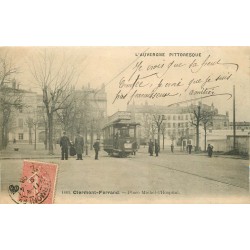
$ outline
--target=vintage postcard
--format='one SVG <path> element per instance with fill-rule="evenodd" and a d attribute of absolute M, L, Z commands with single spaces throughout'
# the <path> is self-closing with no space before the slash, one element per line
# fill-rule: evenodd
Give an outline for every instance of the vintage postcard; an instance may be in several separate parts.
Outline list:
<path fill-rule="evenodd" d="M 0 122 L 1 126 L 0 145 L 0 203 L 42 204 L 115 203 L 141 203 L 145 204 L 174 203 L 250 203 L 249 185 L 250 105 L 250 47 L 143 47 L 0 47 Z"/>

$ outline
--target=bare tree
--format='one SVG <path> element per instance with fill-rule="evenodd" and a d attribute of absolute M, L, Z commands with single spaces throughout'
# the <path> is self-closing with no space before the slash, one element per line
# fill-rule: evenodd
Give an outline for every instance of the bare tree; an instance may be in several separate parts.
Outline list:
<path fill-rule="evenodd" d="M 196 130 L 196 151 L 198 151 L 200 147 L 199 144 L 200 134 L 199 130 L 201 125 L 202 126 L 204 130 L 205 148 L 206 151 L 206 141 L 207 131 L 207 127 L 211 124 L 213 116 L 214 116 L 214 112 L 210 110 L 206 109 L 201 109 L 201 105 L 196 106 L 198 107 L 191 107 L 192 109 L 191 113 L 193 114 L 191 117 L 191 124 L 195 126 Z"/>
<path fill-rule="evenodd" d="M 156 127 L 155 123 L 154 123 L 152 114 L 148 113 L 144 113 L 143 116 L 143 124 L 144 130 L 145 128 L 144 134 L 147 139 L 152 138 L 154 141 L 154 136 L 157 128 Z"/>
<path fill-rule="evenodd" d="M 70 61 L 70 58 L 66 58 L 65 55 L 56 55 L 54 51 L 49 49 L 43 49 L 43 51 L 40 51 L 38 55 L 35 59 L 31 58 L 29 65 L 30 71 L 36 83 L 42 91 L 43 95 L 43 103 L 44 103 L 48 121 L 48 130 L 49 150 L 49 154 L 53 154 L 53 147 L 54 115 L 57 111 L 65 108 L 65 105 L 72 94 L 73 89 L 73 85 L 77 82 L 79 76 L 76 68 L 75 63 Z"/>
<path fill-rule="evenodd" d="M 26 118 L 26 123 L 28 127 L 29 131 L 29 144 L 32 144 L 32 134 L 33 124 L 34 126 L 33 122 L 33 118 L 29 116 L 29 117 Z"/>
<path fill-rule="evenodd" d="M 212 123 L 212 121 L 214 114 L 214 112 L 212 111 L 202 110 L 201 113 L 202 120 L 201 121 L 203 126 L 204 132 L 204 151 L 206 151 L 207 146 L 206 148 L 207 135 L 207 131 L 208 125 L 209 127 Z"/>
<path fill-rule="evenodd" d="M 0 148 L 6 148 L 8 143 L 8 135 L 10 127 L 11 116 L 14 110 L 21 109 L 23 105 L 22 100 L 22 92 L 17 88 L 17 84 L 15 78 L 18 72 L 18 68 L 13 64 L 11 59 L 7 52 L 0 51 L 0 117 L 1 129 Z"/>
<path fill-rule="evenodd" d="M 18 72 L 19 74 L 19 69 L 14 65 L 12 60 L 8 54 L 8 52 L 6 51 L 1 51 L 0 58 L 0 86 L 5 86 L 9 84 L 16 83 L 14 82 L 13 81 L 14 76 L 15 77 Z"/>
<path fill-rule="evenodd" d="M 163 122 L 165 119 L 164 115 L 158 115 L 154 114 L 153 116 L 154 122 L 155 123 L 157 128 L 158 141 L 159 149 L 160 147 L 160 138 L 161 126 Z"/>
<path fill-rule="evenodd" d="M 170 135 L 170 138 L 172 143 L 173 145 L 173 143 L 176 138 L 176 132 L 174 129 Z"/>
<path fill-rule="evenodd" d="M 166 123 L 162 123 L 161 127 L 161 131 L 163 139 L 163 151 L 165 147 L 165 139 L 166 127 Z"/>
<path fill-rule="evenodd" d="M 202 118 L 200 110 L 201 112 L 201 106 L 199 105 L 196 110 L 196 107 L 194 107 L 192 111 L 191 122 L 192 125 L 195 126 L 196 130 L 196 146 L 195 150 L 198 151 L 199 151 L 199 135 L 200 137 L 199 133 L 199 129 L 201 124 Z"/>

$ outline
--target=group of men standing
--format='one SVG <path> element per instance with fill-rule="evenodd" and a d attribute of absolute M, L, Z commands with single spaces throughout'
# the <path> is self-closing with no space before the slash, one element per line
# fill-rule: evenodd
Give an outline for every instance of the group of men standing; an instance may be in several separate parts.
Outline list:
<path fill-rule="evenodd" d="M 66 134 L 66 132 L 63 132 L 63 135 L 60 140 L 61 154 L 61 160 L 68 160 L 69 148 L 70 150 L 70 155 L 74 156 L 75 155 L 77 156 L 76 160 L 83 160 L 82 156 L 84 151 L 84 140 L 79 131 L 78 131 L 76 136 L 75 138 L 75 142 L 73 143 L 71 142 Z M 100 145 L 99 140 L 98 138 L 95 143 L 94 142 L 93 147 L 95 151 L 95 160 L 98 160 L 98 154 L 100 149 Z"/>
<path fill-rule="evenodd" d="M 158 140 L 155 140 L 155 144 L 150 138 L 148 151 L 151 157 L 152 155 L 153 157 L 153 154 L 154 150 L 157 158 L 160 150 L 159 145 L 157 141 Z"/>

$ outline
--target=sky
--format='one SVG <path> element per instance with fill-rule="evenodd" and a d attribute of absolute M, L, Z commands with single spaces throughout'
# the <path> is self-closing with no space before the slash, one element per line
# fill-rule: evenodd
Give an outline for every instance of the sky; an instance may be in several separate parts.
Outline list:
<path fill-rule="evenodd" d="M 200 101 L 209 105 L 213 102 L 219 113 L 224 114 L 229 111 L 230 122 L 232 120 L 233 100 L 232 96 L 234 84 L 236 92 L 236 120 L 241 121 L 250 121 L 249 102 L 250 85 L 249 68 L 250 63 L 248 47 L 47 47 L 46 51 L 53 52 L 58 63 L 62 60 L 62 57 L 66 58 L 68 63 L 76 66 L 79 77 L 75 87 L 79 89 L 89 84 L 91 88 L 99 88 L 104 85 L 107 93 L 108 103 L 108 114 L 110 115 L 119 110 L 126 110 L 127 103 L 143 104 L 147 101 L 150 105 L 171 105 L 177 103 L 184 105 L 188 105 L 195 101 Z M 35 83 L 28 66 L 32 60 L 37 62 L 39 58 L 39 54 L 45 47 L 6 47 L 0 49 L 0 54 L 7 51 L 15 64 L 20 69 L 20 73 L 15 77 L 20 84 L 21 88 L 28 89 L 38 92 L 40 91 Z"/>

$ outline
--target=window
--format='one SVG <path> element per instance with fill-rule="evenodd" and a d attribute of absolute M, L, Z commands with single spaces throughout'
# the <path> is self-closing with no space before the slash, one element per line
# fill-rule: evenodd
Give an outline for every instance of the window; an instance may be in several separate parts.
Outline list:
<path fill-rule="evenodd" d="M 224 122 L 224 126 L 226 127 L 227 126 L 227 122 Z"/>
<path fill-rule="evenodd" d="M 186 120 L 190 119 L 189 118 L 187 114 L 186 116 Z"/>
<path fill-rule="evenodd" d="M 19 140 L 23 140 L 23 133 L 19 133 L 18 136 Z"/>
<path fill-rule="evenodd" d="M 174 120 L 176 120 L 176 116 L 174 114 L 173 119 Z"/>

